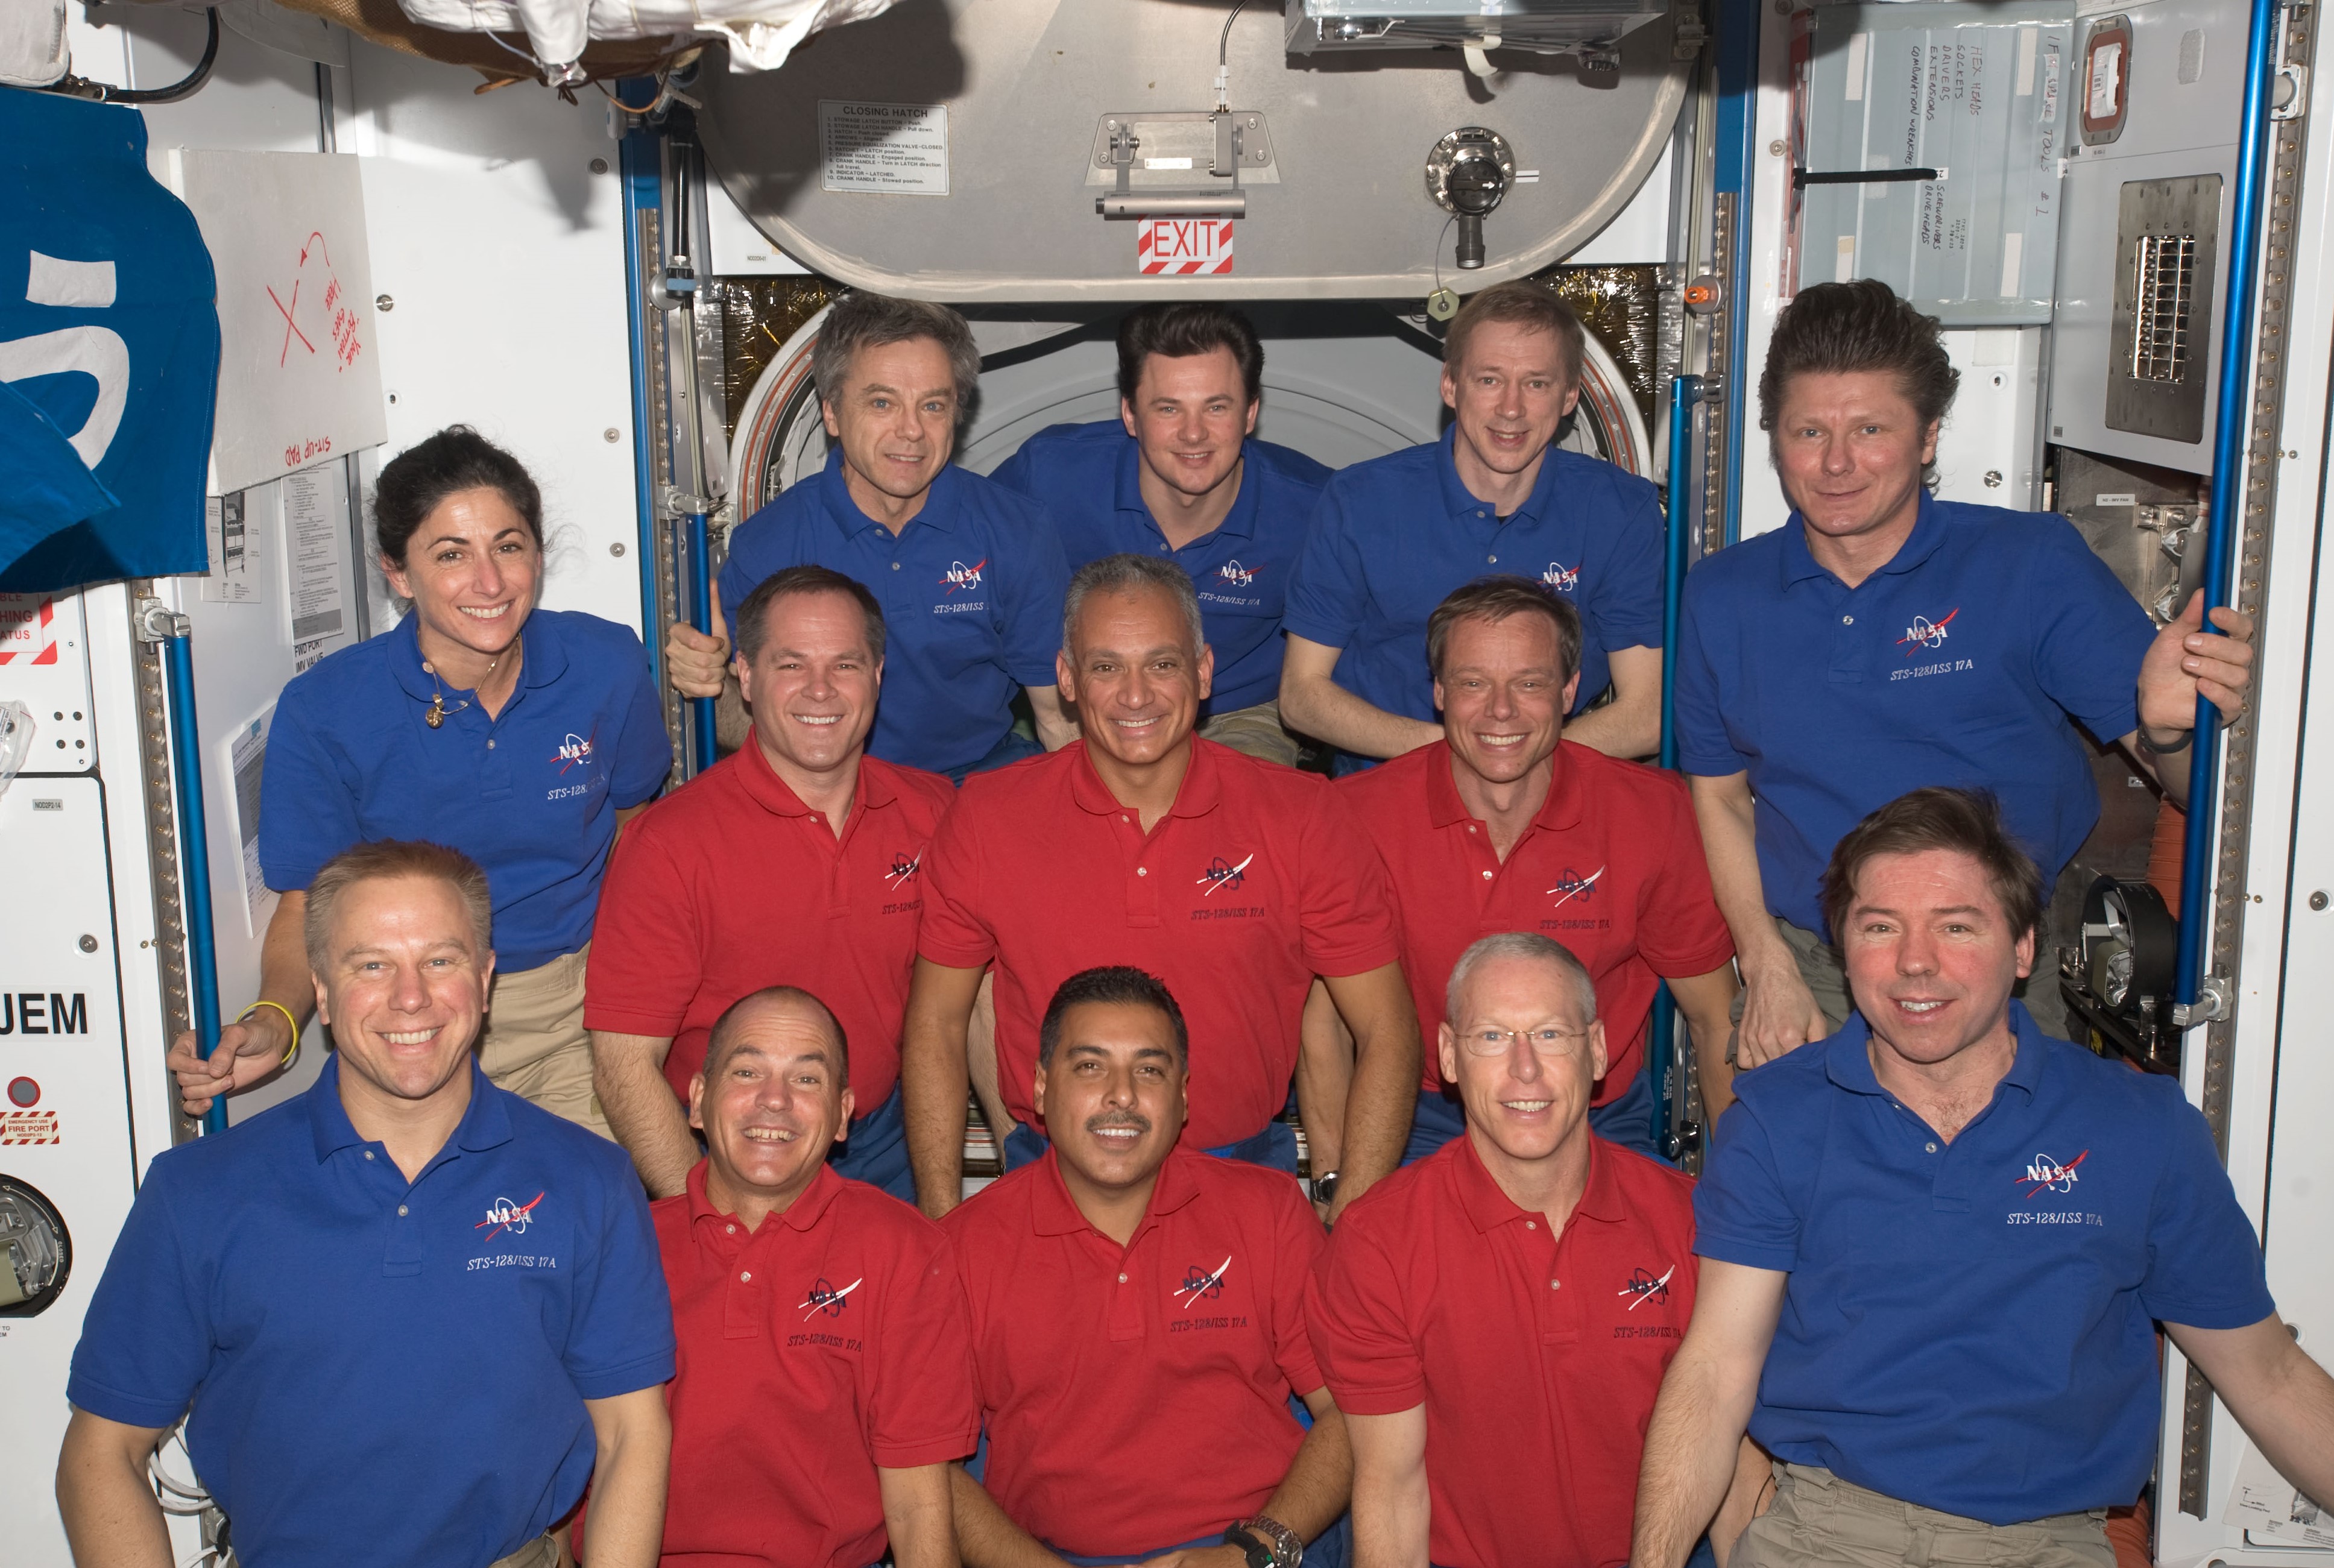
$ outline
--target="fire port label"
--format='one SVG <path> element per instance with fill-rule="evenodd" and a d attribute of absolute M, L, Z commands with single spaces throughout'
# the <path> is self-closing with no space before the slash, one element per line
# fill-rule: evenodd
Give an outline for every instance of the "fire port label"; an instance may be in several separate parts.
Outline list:
<path fill-rule="evenodd" d="M 1153 218 L 1143 220 L 1138 228 L 1137 256 L 1139 272 L 1144 274 L 1178 275 L 1224 275 L 1233 273 L 1234 222 L 1228 218 Z"/>

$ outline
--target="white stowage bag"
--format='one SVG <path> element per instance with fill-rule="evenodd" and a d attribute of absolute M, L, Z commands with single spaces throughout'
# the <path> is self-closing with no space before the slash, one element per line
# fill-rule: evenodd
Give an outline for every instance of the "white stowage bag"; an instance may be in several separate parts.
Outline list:
<path fill-rule="evenodd" d="M 589 41 L 690 36 L 726 39 L 733 70 L 771 71 L 782 65 L 795 48 L 815 31 L 873 17 L 889 8 L 893 0 L 397 0 L 401 11 L 414 22 L 453 32 L 526 32 L 537 61 L 555 71 L 579 59 Z"/>

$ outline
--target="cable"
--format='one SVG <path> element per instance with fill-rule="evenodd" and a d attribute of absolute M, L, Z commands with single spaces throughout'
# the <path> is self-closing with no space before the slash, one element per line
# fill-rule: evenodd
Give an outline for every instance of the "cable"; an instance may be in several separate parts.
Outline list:
<path fill-rule="evenodd" d="M 1236 0 L 1220 34 L 1219 68 L 1215 80 L 1216 112 L 1221 114 L 1229 111 L 1229 95 L 1228 43 L 1232 25 L 1245 8 L 1247 0 Z"/>
<path fill-rule="evenodd" d="M 191 96 L 206 83 L 216 63 L 222 28 L 216 6 L 207 8 L 207 31 L 205 50 L 190 73 L 180 82 L 167 87 L 145 90 L 121 88 L 68 75 L 43 91 L 127 105 L 174 103 Z"/>

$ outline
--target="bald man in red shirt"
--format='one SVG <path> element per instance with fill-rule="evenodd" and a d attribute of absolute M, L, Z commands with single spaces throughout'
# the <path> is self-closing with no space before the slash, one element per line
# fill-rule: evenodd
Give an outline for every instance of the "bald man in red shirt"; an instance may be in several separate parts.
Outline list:
<path fill-rule="evenodd" d="M 734 1003 L 714 1025 L 690 1089 L 690 1121 L 704 1136 L 708 1156 L 689 1171 L 683 1192 L 651 1206 L 676 1325 L 677 1373 L 665 1390 L 675 1437 L 661 1560 L 668 1564 L 717 1563 L 728 1568 L 863 1568 L 890 1552 L 899 1568 L 955 1568 L 950 1462 L 973 1451 L 978 1431 L 966 1305 L 950 1240 L 910 1207 L 832 1169 L 825 1157 L 854 1109 L 850 1063 L 843 1026 L 819 999 L 794 986 L 769 986 Z"/>
<path fill-rule="evenodd" d="M 1655 1397 L 1691 1316 L 1697 1282 L 1691 1179 L 1669 1167 L 1597 1138 L 1587 1121 L 1592 1086 L 1606 1067 L 1607 1045 L 1587 968 L 1555 940 L 1527 931 L 1489 936 L 1467 949 L 1452 973 L 1436 1047 L 1443 1078 L 1456 1085 L 1467 1122 L 1464 1134 L 1381 1182 L 1345 1213 L 1307 1292 L 1310 1342 L 1346 1423 L 1355 1462 L 1352 1514 L 1355 1568 L 1509 1568 L 1526 1563 L 1582 1568 L 1627 1560 L 1639 1462 Z"/>

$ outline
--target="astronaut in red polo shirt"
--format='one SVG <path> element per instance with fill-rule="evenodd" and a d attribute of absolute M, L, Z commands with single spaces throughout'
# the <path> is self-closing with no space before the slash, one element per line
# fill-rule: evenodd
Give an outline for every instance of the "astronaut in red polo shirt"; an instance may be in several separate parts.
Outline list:
<path fill-rule="evenodd" d="M 924 891 L 920 862 L 954 791 L 944 778 L 865 755 L 882 683 L 886 627 L 876 600 L 861 583 L 818 565 L 788 567 L 761 582 L 739 607 L 736 668 L 754 723 L 746 746 L 628 824 L 606 872 L 585 991 L 584 1023 L 592 1034 L 597 1097 L 653 1197 L 676 1195 L 698 1154 L 682 1106 L 714 1021 L 738 997 L 773 984 L 815 987 L 849 1034 L 860 1114 L 837 1141 L 839 1173 L 912 1198 L 898 1089 L 898 1045 Z"/>
<path fill-rule="evenodd" d="M 1708 1124 L 1731 1101 L 1724 1054 L 1736 983 L 1731 936 L 1715 900 L 1689 793 L 1677 777 L 1564 740 L 1565 717 L 1577 678 L 1582 623 L 1570 601 L 1522 576 L 1489 576 L 1453 591 L 1430 616 L 1426 646 L 1445 738 L 1337 783 L 1386 864 L 1403 917 L 1404 965 L 1426 1040 L 1442 1020 L 1442 982 L 1461 952 L 1479 937 L 1510 930 L 1536 931 L 1565 945 L 1593 975 L 1610 1060 L 1591 1101 L 1590 1124 L 1600 1137 L 1653 1154 L 1657 1117 L 1643 1044 L 1657 983 L 1665 977 L 1693 1036 Z M 1430 1053 L 1405 1159 L 1421 1159 L 1460 1133 L 1463 1119 Z M 1307 1044 L 1336 1018 L 1316 1001 L 1307 1013 Z"/>
<path fill-rule="evenodd" d="M 1172 986 L 1192 1020 L 1195 1060 L 1186 1144 L 1295 1173 L 1296 1134 L 1279 1121 L 1294 1073 L 1320 1203 L 1340 1204 L 1397 1164 L 1415 1102 L 1419 1044 L 1415 1009 L 1398 961 L 1397 924 L 1380 860 L 1326 779 L 1244 755 L 1191 733 L 1214 669 L 1191 580 L 1172 561 L 1124 553 L 1087 563 L 1074 575 L 1065 607 L 1060 690 L 1075 703 L 1081 738 L 1057 752 L 968 779 L 925 857 L 925 902 L 902 1050 L 909 1140 L 919 1203 L 936 1217 L 959 1201 L 969 1075 L 967 1029 L 985 968 L 995 964 L 996 1119 L 1008 1169 L 1038 1159 L 1046 1145 L 1032 1094 L 1040 1014 L 1066 976 L 1096 965 L 1137 964 Z M 1297 1061 L 1304 998 L 1317 976 L 1352 1031 L 1354 1049 Z M 1342 1190 L 1320 1190 L 1332 1173 L 1342 1173 Z"/>
<path fill-rule="evenodd" d="M 843 1027 L 817 998 L 790 986 L 752 993 L 722 1014 L 690 1086 L 690 1122 L 705 1134 L 707 1157 L 689 1172 L 685 1192 L 651 1206 L 676 1324 L 678 1373 L 666 1390 L 674 1432 L 662 1562 L 778 1568 L 865 1568 L 890 1550 L 899 1568 L 954 1568 L 950 1462 L 972 1452 L 979 1431 L 965 1302 L 949 1238 L 909 1207 L 829 1169 L 825 1154 L 853 1107 Z"/>
<path fill-rule="evenodd" d="M 976 1371 L 987 1440 L 979 1482 L 960 1469 L 953 1484 L 958 1544 L 968 1568 L 1042 1568 L 1141 1562 L 1160 1568 L 1344 1568 L 1350 1457 L 1343 1418 L 1324 1386 L 1305 1331 L 1304 1290 L 1325 1242 L 1321 1227 L 1292 1182 L 1243 1162 L 1212 1159 L 1179 1142 L 1192 1070 L 1190 1032 L 1176 999 L 1158 978 L 1131 967 L 1105 966 L 1071 976 L 1052 996 L 1042 1022 L 1034 1093 L 1050 1139 L 1043 1157 L 993 1183 L 946 1217 L 972 1313 Z M 1313 1417 L 1307 1430 L 1290 1411 L 1294 1393 Z"/>
<path fill-rule="evenodd" d="M 1664 1372 L 1681 1343 L 1696 1292 L 1692 1182 L 1680 1172 L 1596 1137 L 1587 1121 L 1592 1087 L 1607 1059 L 1591 975 L 1562 945 L 1535 932 L 1484 937 L 1467 949 L 1452 973 L 1437 1053 L 1465 1109 L 1466 1134 L 1384 1180 L 1345 1213 L 1307 1292 L 1311 1345 L 1346 1420 L 1355 1458 L 1353 1530 L 1357 1565 L 1438 1563 L 1445 1568 L 1587 1568 L 1626 1560 L 1644 1433 Z"/>

